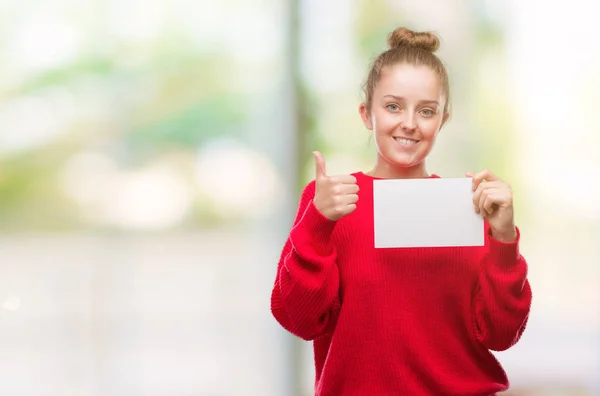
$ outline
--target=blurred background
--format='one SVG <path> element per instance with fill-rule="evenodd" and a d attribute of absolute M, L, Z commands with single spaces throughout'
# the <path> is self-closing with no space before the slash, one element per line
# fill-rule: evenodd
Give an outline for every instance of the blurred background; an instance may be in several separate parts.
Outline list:
<path fill-rule="evenodd" d="M 429 171 L 445 177 L 462 177 L 465 171 L 488 167 L 512 183 L 516 196 L 517 220 L 522 232 L 521 251 L 529 261 L 534 300 L 529 326 L 521 341 L 509 351 L 497 354 L 512 381 L 511 395 L 600 395 L 600 120 L 596 114 L 600 89 L 600 46 L 595 44 L 598 4 L 590 1 L 410 0 L 224 0 L 218 1 L 162 0 L 5 0 L 0 2 L 0 396 L 228 396 L 233 395 L 310 396 L 314 376 L 310 343 L 296 341 L 271 318 L 269 300 L 279 255 L 295 213 L 300 189 L 313 177 L 312 149 L 323 152 L 330 174 L 369 170 L 376 150 L 358 115 L 362 86 L 371 60 L 386 47 L 386 35 L 398 26 L 438 32 L 443 40 L 439 55 L 449 68 L 454 104 L 452 120 L 442 132 L 429 162 Z"/>

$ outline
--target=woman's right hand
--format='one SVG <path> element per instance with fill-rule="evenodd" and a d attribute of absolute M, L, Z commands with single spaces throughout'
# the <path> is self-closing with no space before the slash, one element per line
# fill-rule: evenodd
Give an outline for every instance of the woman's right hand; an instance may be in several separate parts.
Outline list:
<path fill-rule="evenodd" d="M 327 176 L 326 171 L 325 162 L 320 152 L 317 151 L 313 152 L 316 163 L 316 190 L 313 202 L 318 211 L 325 217 L 332 221 L 336 221 L 353 212 L 356 208 L 356 203 L 358 200 L 358 193 L 359 189 L 356 178 L 351 175 Z"/>

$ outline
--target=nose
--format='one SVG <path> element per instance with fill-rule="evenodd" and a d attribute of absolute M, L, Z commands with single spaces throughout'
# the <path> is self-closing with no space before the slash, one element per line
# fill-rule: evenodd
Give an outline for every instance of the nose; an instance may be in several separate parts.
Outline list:
<path fill-rule="evenodd" d="M 404 129 L 411 132 L 415 130 L 416 128 L 416 124 L 414 115 L 411 113 L 407 113 L 403 118 L 400 123 L 400 126 Z"/>

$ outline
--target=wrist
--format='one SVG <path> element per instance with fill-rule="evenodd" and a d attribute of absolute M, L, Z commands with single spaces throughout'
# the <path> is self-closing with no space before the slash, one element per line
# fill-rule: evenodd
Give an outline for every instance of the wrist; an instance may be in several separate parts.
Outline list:
<path fill-rule="evenodd" d="M 513 226 L 506 229 L 500 230 L 496 230 L 492 229 L 492 237 L 501 242 L 508 243 L 510 243 L 516 241 L 518 235 L 517 232 L 516 228 L 513 224 Z"/>

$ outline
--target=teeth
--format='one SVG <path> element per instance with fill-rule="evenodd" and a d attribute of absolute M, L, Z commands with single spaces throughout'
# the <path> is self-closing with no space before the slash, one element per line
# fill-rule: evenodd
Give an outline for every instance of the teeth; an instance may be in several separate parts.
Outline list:
<path fill-rule="evenodd" d="M 394 139 L 402 144 L 407 145 L 411 145 L 417 143 L 417 141 L 413 140 L 406 139 L 402 138 L 396 138 Z"/>

